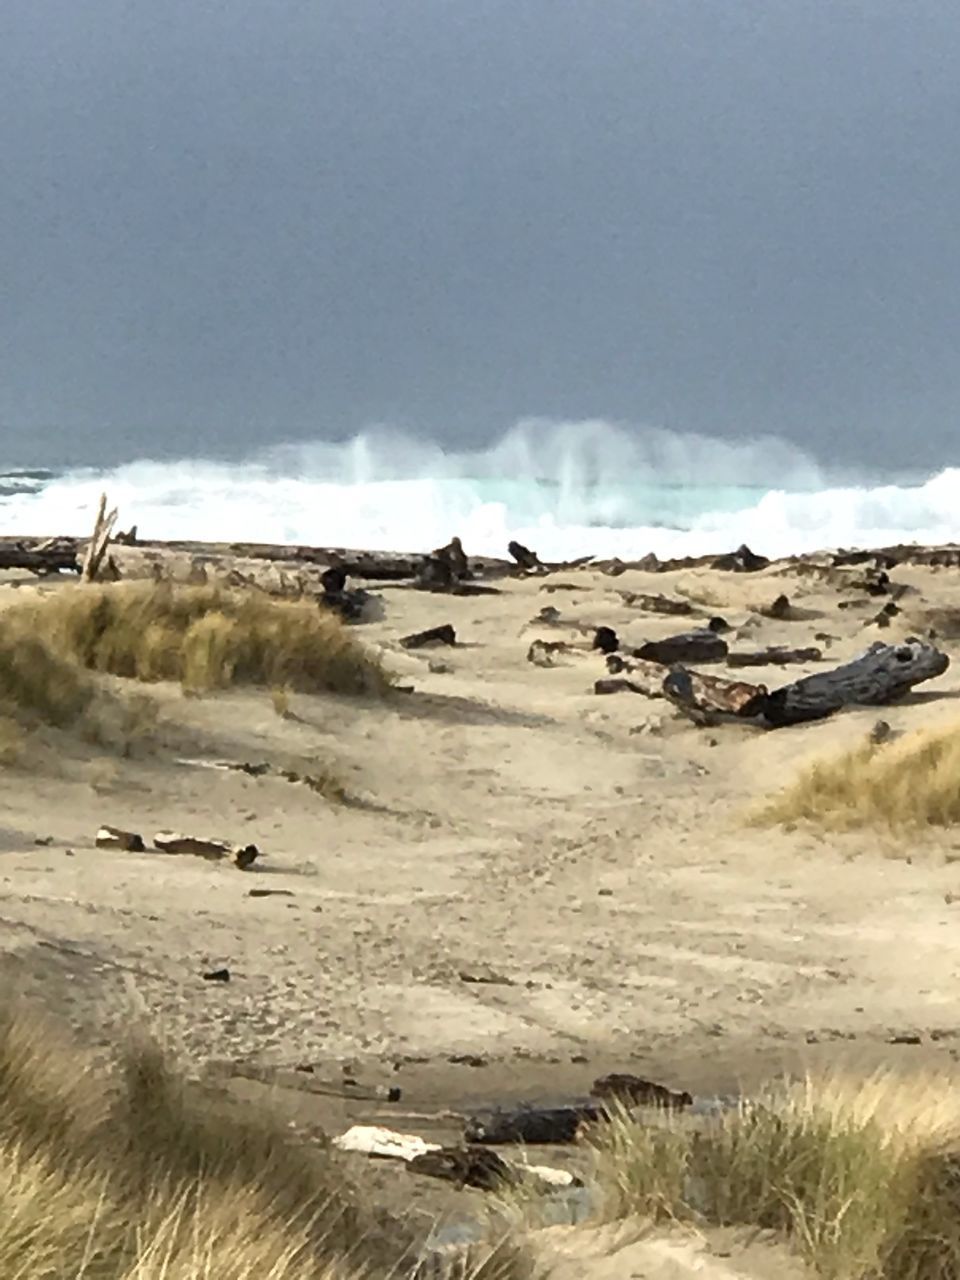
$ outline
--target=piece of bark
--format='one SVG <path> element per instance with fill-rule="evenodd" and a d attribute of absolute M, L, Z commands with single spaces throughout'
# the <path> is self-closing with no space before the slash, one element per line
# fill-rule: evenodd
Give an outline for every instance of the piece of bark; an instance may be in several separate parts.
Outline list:
<path fill-rule="evenodd" d="M 494 1112 L 487 1115 L 470 1117 L 465 1128 L 466 1142 L 486 1145 L 507 1145 L 519 1143 L 531 1145 L 563 1145 L 574 1141 L 583 1125 L 597 1122 L 605 1118 L 606 1112 L 600 1105 L 587 1105 L 552 1108 L 521 1108 L 516 1110 Z"/>
<path fill-rule="evenodd" d="M 694 613 L 694 606 L 690 601 L 672 598 L 661 594 L 653 595 L 623 591 L 620 595 L 627 607 L 638 607 L 647 611 L 670 616 L 686 616 Z"/>
<path fill-rule="evenodd" d="M 661 640 L 648 642 L 636 650 L 636 656 L 645 660 L 669 666 L 688 663 L 707 663 L 721 661 L 728 654 L 728 644 L 714 631 L 707 628 L 677 635 Z"/>
<path fill-rule="evenodd" d="M 95 840 L 95 847 L 103 849 L 115 849 L 127 852 L 145 852 L 146 848 L 143 838 L 138 834 L 104 824 L 98 831 Z"/>
<path fill-rule="evenodd" d="M 766 649 L 752 652 L 733 652 L 728 654 L 726 661 L 729 667 L 747 667 L 777 665 L 790 665 L 817 662 L 822 659 L 822 651 L 815 647 L 792 649 L 779 646 L 773 646 Z"/>
<path fill-rule="evenodd" d="M 761 713 L 765 705 L 767 694 L 766 686 L 732 681 L 716 676 L 705 675 L 679 667 L 667 674 L 663 684 L 664 695 L 681 710 L 696 717 L 700 715 L 726 715 L 741 718 L 751 718 Z"/>
<path fill-rule="evenodd" d="M 766 698 L 763 715 L 771 725 L 779 727 L 823 718 L 848 705 L 885 705 L 898 701 L 916 685 L 938 677 L 949 668 L 950 658 L 930 644 L 911 638 L 901 644 L 889 645 L 878 641 L 856 659 L 831 671 L 806 677 L 772 692 Z"/>
<path fill-rule="evenodd" d="M 661 1107 L 667 1109 L 682 1109 L 693 1105 L 693 1096 L 685 1091 L 673 1091 L 663 1085 L 626 1073 L 614 1073 L 595 1080 L 591 1088 L 591 1095 L 598 1098 L 616 1100 L 626 1104 Z"/>
<path fill-rule="evenodd" d="M 197 856 L 210 861 L 220 861 L 226 858 L 231 858 L 239 869 L 247 869 L 259 857 L 259 851 L 256 845 L 250 844 L 243 846 L 233 845 L 225 841 L 195 837 L 169 831 L 156 833 L 153 842 L 155 849 L 164 854 Z"/>
<path fill-rule="evenodd" d="M 400 639 L 399 643 L 404 649 L 413 650 L 435 645 L 455 646 L 457 641 L 454 627 L 450 624 L 443 624 L 426 630 L 408 635 Z"/>

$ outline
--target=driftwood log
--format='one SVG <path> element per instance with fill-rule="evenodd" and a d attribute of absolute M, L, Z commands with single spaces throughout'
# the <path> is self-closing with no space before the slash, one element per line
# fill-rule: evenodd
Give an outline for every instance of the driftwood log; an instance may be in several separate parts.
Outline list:
<path fill-rule="evenodd" d="M 436 645 L 455 646 L 457 642 L 455 628 L 450 624 L 444 624 L 420 632 L 408 635 L 400 639 L 399 643 L 404 649 L 413 650 Z"/>
<path fill-rule="evenodd" d="M 949 657 L 928 643 L 912 638 L 901 644 L 893 645 L 876 642 L 860 657 L 832 671 L 809 676 L 774 691 L 767 696 L 763 709 L 764 719 L 773 726 L 783 726 L 821 719 L 846 706 L 855 705 L 886 705 L 898 701 L 916 685 L 942 675 L 949 666 Z"/>
<path fill-rule="evenodd" d="M 681 663 L 705 663 L 721 661 L 728 655 L 728 644 L 710 627 L 669 637 L 662 640 L 648 642 L 636 650 L 636 656 L 641 659 L 670 666 Z"/>
<path fill-rule="evenodd" d="M 822 652 L 819 648 L 813 647 L 792 649 L 779 646 L 774 646 L 763 650 L 748 652 L 732 652 L 727 655 L 726 664 L 731 667 L 743 667 L 789 665 L 817 662 L 822 659 Z"/>
<path fill-rule="evenodd" d="M 663 697 L 663 681 L 669 673 L 669 668 L 665 665 L 640 659 L 623 657 L 618 652 L 607 656 L 607 667 L 612 677 L 626 677 L 607 681 L 598 681 L 594 692 L 601 693 L 611 693 L 626 689 L 653 697 Z M 611 686 L 601 689 L 600 684 Z"/>
<path fill-rule="evenodd" d="M 674 1091 L 665 1086 L 629 1073 L 614 1073 L 595 1080 L 591 1089 L 591 1095 L 598 1098 L 611 1099 L 626 1105 L 654 1107 L 678 1110 L 693 1106 L 693 1096 L 687 1091 Z"/>
<path fill-rule="evenodd" d="M 78 558 L 76 543 L 71 540 L 61 539 L 53 539 L 46 543 L 29 545 L 22 542 L 5 545 L 0 545 L 0 570 L 17 569 L 28 570 L 39 575 L 64 571 L 79 573 L 81 567 Z"/>
<path fill-rule="evenodd" d="M 765 706 L 767 695 L 765 686 L 733 681 L 676 667 L 663 682 L 663 694 L 680 710 L 698 722 L 712 722 L 714 717 L 752 718 L 761 714 Z"/>
<path fill-rule="evenodd" d="M 661 594 L 651 595 L 621 590 L 620 595 L 627 607 L 637 607 L 646 611 L 671 616 L 690 616 L 694 611 L 694 606 L 690 601 L 669 597 Z"/>
<path fill-rule="evenodd" d="M 497 1145 L 521 1144 L 536 1145 L 561 1145 L 574 1141 L 583 1125 L 599 1122 L 606 1117 L 606 1110 L 601 1105 L 585 1105 L 550 1108 L 521 1108 L 516 1110 L 495 1112 L 488 1115 L 471 1117 L 466 1124 L 465 1139 L 468 1144 Z"/>

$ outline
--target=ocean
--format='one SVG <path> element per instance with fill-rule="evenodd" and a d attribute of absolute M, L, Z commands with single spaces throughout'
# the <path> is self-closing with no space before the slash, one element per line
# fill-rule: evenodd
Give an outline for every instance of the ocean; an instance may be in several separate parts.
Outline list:
<path fill-rule="evenodd" d="M 458 534 L 470 553 L 505 556 L 508 541 L 515 538 L 551 561 L 588 555 L 634 559 L 652 551 L 662 557 L 728 551 L 745 542 L 759 553 L 774 556 L 838 547 L 872 547 L 901 542 L 940 543 L 960 540 L 960 467 L 910 479 L 830 474 L 794 446 L 774 439 L 732 443 L 666 431 L 641 431 L 600 422 L 555 423 L 531 420 L 520 424 L 491 446 L 456 452 L 391 431 L 373 430 L 346 442 L 275 447 L 240 462 L 198 460 L 132 462 L 107 469 L 4 470 L 0 455 L 0 535 L 88 534 L 101 491 L 119 508 L 122 529 L 135 524 L 142 538 L 293 543 L 402 551 L 430 550 Z"/>

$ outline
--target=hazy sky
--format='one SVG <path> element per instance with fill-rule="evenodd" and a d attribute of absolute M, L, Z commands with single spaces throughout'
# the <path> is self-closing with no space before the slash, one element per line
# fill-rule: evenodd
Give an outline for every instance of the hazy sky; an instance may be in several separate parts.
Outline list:
<path fill-rule="evenodd" d="M 734 437 L 776 432 L 831 460 L 931 465 L 960 460 L 960 7 L 952 0 L 69 0 L 0 0 L 0 464 L 244 451 L 256 442 L 344 436 L 379 420 L 457 441 L 495 436 L 519 416 L 603 417 Z"/>

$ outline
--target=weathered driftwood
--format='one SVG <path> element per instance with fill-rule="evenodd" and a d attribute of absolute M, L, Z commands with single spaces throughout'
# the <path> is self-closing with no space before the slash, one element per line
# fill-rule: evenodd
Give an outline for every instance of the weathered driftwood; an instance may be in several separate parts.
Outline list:
<path fill-rule="evenodd" d="M 763 616 L 775 620 L 792 620 L 794 614 L 789 597 L 785 594 L 781 594 L 768 606 L 762 607 L 758 610 Z"/>
<path fill-rule="evenodd" d="M 756 572 L 770 565 L 770 560 L 764 556 L 755 554 L 746 544 L 742 544 L 735 552 L 713 559 L 711 563 L 711 569 L 736 572 Z"/>
<path fill-rule="evenodd" d="M 949 657 L 928 643 L 912 638 L 901 644 L 893 645 L 876 642 L 860 657 L 831 671 L 806 677 L 772 692 L 766 697 L 763 712 L 765 718 L 772 726 L 784 726 L 823 718 L 847 705 L 884 705 L 898 701 L 916 685 L 942 675 L 949 666 Z"/>
<path fill-rule="evenodd" d="M 17 569 L 25 569 L 39 575 L 64 571 L 78 573 L 81 567 L 78 559 L 76 543 L 71 540 L 61 539 L 52 539 L 46 543 L 29 545 L 22 542 L 5 545 L 0 545 L 0 570 Z"/>
<path fill-rule="evenodd" d="M 728 654 L 728 645 L 714 630 L 704 628 L 644 644 L 636 652 L 636 656 L 645 660 L 670 666 L 681 663 L 705 663 L 721 661 Z"/>
<path fill-rule="evenodd" d="M 237 846 L 221 840 L 199 838 L 169 831 L 156 833 L 153 840 L 154 848 L 161 853 L 173 855 L 191 855 L 214 861 L 231 858 L 239 869 L 245 870 L 252 865 L 259 855 L 259 850 L 256 845 Z"/>
<path fill-rule="evenodd" d="M 557 1145 L 569 1143 L 575 1140 L 582 1126 L 603 1120 L 607 1113 L 601 1105 L 587 1104 L 553 1108 L 521 1108 L 516 1110 L 493 1112 L 487 1115 L 471 1117 L 466 1123 L 465 1136 L 466 1142 L 487 1145 L 507 1145 L 519 1143 L 531 1145 Z"/>
<path fill-rule="evenodd" d="M 97 580 L 118 516 L 117 508 L 107 513 L 107 498 L 105 492 L 101 497 L 92 535 L 85 552 L 81 569 L 81 576 L 85 582 L 93 582 Z"/>
<path fill-rule="evenodd" d="M 620 648 L 620 640 L 614 629 L 608 626 L 599 626 L 595 630 L 591 648 L 607 655 L 614 653 Z"/>
<path fill-rule="evenodd" d="M 417 1135 L 399 1133 L 381 1126 L 356 1125 L 331 1142 L 342 1151 L 363 1154 L 376 1158 L 402 1160 L 414 1172 L 484 1189 L 494 1190 L 505 1186 L 529 1182 L 544 1191 L 577 1185 L 577 1178 L 567 1171 L 547 1166 L 534 1165 L 508 1160 L 482 1146 L 448 1147 L 426 1141 Z"/>
<path fill-rule="evenodd" d="M 115 849 L 126 852 L 144 852 L 146 848 L 143 838 L 139 834 L 111 826 L 105 825 L 99 828 L 95 838 L 95 847 L 103 849 Z"/>
<path fill-rule="evenodd" d="M 540 560 L 537 553 L 514 540 L 508 543 L 508 552 L 519 568 L 528 572 L 542 572 L 546 567 Z"/>
<path fill-rule="evenodd" d="M 444 624 L 419 632 L 408 635 L 400 639 L 399 643 L 404 649 L 412 650 L 437 645 L 456 646 L 456 629 L 450 624 Z"/>
<path fill-rule="evenodd" d="M 490 1148 L 479 1146 L 469 1146 L 464 1148 L 450 1147 L 429 1151 L 414 1157 L 407 1165 L 411 1172 L 449 1181 L 462 1188 L 468 1186 L 484 1190 L 496 1191 L 519 1184 L 521 1180 L 515 1168 Z"/>
<path fill-rule="evenodd" d="M 663 1085 L 626 1073 L 615 1073 L 598 1079 L 591 1086 L 591 1095 L 598 1098 L 616 1100 L 623 1104 L 657 1107 L 668 1109 L 682 1109 L 693 1105 L 693 1096 L 685 1091 L 673 1091 Z"/>
<path fill-rule="evenodd" d="M 667 675 L 663 683 L 663 694 L 680 710 L 697 720 L 714 716 L 734 716 L 740 718 L 751 718 L 761 713 L 765 705 L 767 694 L 765 686 L 738 682 L 690 671 L 682 667 L 677 667 Z"/>
<path fill-rule="evenodd" d="M 627 591 L 620 591 L 620 595 L 627 607 L 637 607 L 647 611 L 670 616 L 688 616 L 694 612 L 694 605 L 688 600 L 676 599 L 661 594 L 655 595 L 649 595 Z"/>
<path fill-rule="evenodd" d="M 612 678 L 608 680 L 598 680 L 595 686 L 595 693 L 611 693 L 623 691 L 629 691 L 643 694 L 649 697 L 663 697 L 663 683 L 670 670 L 667 666 L 640 659 L 626 658 L 619 654 L 612 654 L 607 657 L 607 666 Z"/>
<path fill-rule="evenodd" d="M 622 692 L 631 692 L 650 696 L 645 688 L 627 678 L 621 677 L 606 677 L 595 680 L 594 693 L 598 695 L 610 695 Z"/>
<path fill-rule="evenodd" d="M 556 660 L 558 656 L 572 652 L 574 647 L 563 641 L 548 641 L 541 639 L 535 639 L 531 644 L 527 653 L 527 661 L 534 665 L 542 667 L 551 667 L 556 665 Z"/>
<path fill-rule="evenodd" d="M 773 646 L 763 650 L 748 652 L 732 652 L 727 655 L 726 664 L 731 667 L 746 667 L 801 664 L 821 661 L 823 655 L 819 648 L 813 647 L 791 649 L 780 646 Z"/>

